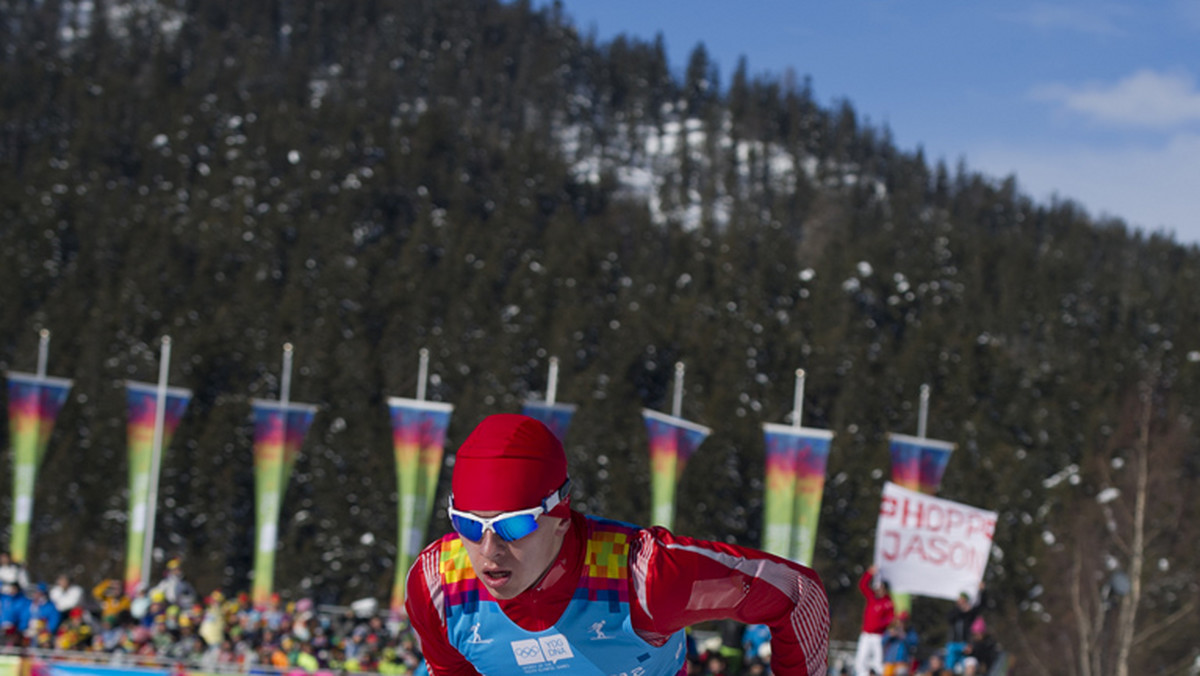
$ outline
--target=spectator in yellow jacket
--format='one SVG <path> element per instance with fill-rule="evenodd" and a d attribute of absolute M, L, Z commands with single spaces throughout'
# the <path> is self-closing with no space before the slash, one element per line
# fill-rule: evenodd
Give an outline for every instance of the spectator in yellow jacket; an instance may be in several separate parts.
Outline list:
<path fill-rule="evenodd" d="M 105 579 L 93 588 L 93 595 L 100 604 L 101 616 L 102 621 L 106 620 L 116 623 L 118 617 L 122 612 L 130 609 L 130 601 L 123 593 L 121 582 L 115 579 Z"/>

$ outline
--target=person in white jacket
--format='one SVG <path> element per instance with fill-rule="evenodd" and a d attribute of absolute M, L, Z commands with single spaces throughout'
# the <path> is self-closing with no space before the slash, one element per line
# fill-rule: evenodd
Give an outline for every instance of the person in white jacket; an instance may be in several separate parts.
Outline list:
<path fill-rule="evenodd" d="M 67 574 L 58 575 L 55 585 L 49 591 L 49 598 L 61 614 L 65 615 L 75 608 L 80 607 L 83 602 L 84 591 L 81 586 L 73 583 Z"/>
<path fill-rule="evenodd" d="M 0 551 L 0 585 L 5 585 L 14 584 L 18 585 L 23 589 L 29 588 L 30 584 L 27 572 L 24 566 L 12 559 L 11 554 L 7 551 Z"/>

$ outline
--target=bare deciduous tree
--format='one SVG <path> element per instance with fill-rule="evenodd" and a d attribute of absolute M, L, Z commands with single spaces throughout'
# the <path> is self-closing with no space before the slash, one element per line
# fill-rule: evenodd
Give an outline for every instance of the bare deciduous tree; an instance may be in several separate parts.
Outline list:
<path fill-rule="evenodd" d="M 1194 638 L 1200 631 L 1196 615 L 1200 597 L 1197 583 L 1195 490 L 1197 482 L 1191 421 L 1177 414 L 1161 381 L 1143 383 L 1126 401 L 1107 445 L 1083 467 L 1080 481 L 1069 489 L 1060 518 L 1061 535 L 1056 535 L 1045 566 L 1047 585 L 1038 621 L 1054 629 L 1026 632 L 1020 640 L 1030 653 L 1038 656 L 1032 666 L 1040 672 L 1078 676 L 1126 676 L 1143 673 L 1190 674 L 1200 653 Z"/>

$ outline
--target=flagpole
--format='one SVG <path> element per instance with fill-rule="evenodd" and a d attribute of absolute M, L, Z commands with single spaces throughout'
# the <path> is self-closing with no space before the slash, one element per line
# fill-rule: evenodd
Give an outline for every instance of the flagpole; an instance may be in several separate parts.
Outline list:
<path fill-rule="evenodd" d="M 802 408 L 804 395 L 805 377 L 806 375 L 804 369 L 797 369 L 795 373 L 796 378 L 795 383 L 794 402 L 793 415 L 792 419 L 794 428 L 800 428 L 802 425 Z"/>
<path fill-rule="evenodd" d="M 48 350 L 50 338 L 50 331 L 42 328 L 39 332 L 39 346 L 37 368 L 37 376 L 39 380 L 45 378 L 47 368 L 48 356 Z"/>
<path fill-rule="evenodd" d="M 290 342 L 283 345 L 283 361 L 281 381 L 281 392 L 280 396 L 281 408 L 285 410 L 284 417 L 286 421 L 286 409 L 290 399 L 291 378 L 293 358 L 293 346 Z"/>
<path fill-rule="evenodd" d="M 918 428 L 918 432 L 917 436 L 922 439 L 926 438 L 928 411 L 930 395 L 930 386 L 927 384 L 922 384 L 920 390 L 920 402 Z"/>
<path fill-rule="evenodd" d="M 673 416 L 677 418 L 682 418 L 682 402 L 685 367 L 682 362 L 676 362 L 675 367 L 674 400 L 673 407 Z"/>
<path fill-rule="evenodd" d="M 156 406 L 152 445 L 151 466 L 146 509 L 142 565 L 142 585 L 149 586 L 154 540 L 154 530 L 156 515 L 157 498 L 164 432 L 171 340 L 169 336 L 163 336 L 161 344 L 160 367 L 156 395 Z"/>
<path fill-rule="evenodd" d="M 426 347 L 419 350 L 419 369 L 417 391 L 417 401 L 424 401 L 426 398 L 426 392 L 428 376 L 429 358 L 429 351 Z"/>
<path fill-rule="evenodd" d="M 551 406 L 555 405 L 558 376 L 559 364 L 557 357 L 551 357 L 549 361 L 549 371 L 547 388 L 546 403 Z"/>

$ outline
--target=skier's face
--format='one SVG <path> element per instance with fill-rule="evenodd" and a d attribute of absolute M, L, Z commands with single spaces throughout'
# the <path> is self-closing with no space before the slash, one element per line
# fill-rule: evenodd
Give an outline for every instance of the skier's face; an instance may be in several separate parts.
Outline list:
<path fill-rule="evenodd" d="M 538 516 L 539 524 L 536 530 L 523 538 L 510 542 L 504 540 L 491 530 L 486 530 L 479 542 L 473 542 L 466 538 L 461 539 L 478 578 L 496 599 L 506 600 L 513 598 L 538 582 L 553 563 L 561 548 L 564 536 L 569 527 L 569 520 L 542 515 Z M 484 518 L 494 517 L 502 512 L 471 512 L 477 516 Z"/>

